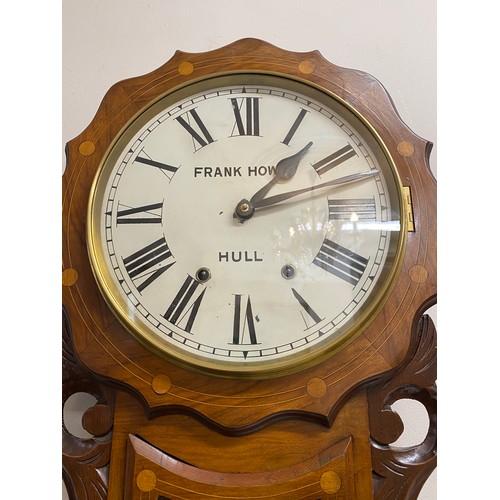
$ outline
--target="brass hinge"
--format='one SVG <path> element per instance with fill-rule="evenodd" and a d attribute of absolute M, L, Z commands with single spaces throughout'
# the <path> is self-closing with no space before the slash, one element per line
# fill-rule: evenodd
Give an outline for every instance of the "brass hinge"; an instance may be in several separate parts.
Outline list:
<path fill-rule="evenodd" d="M 408 226 L 408 232 L 414 232 L 415 230 L 413 211 L 412 200 L 411 195 L 411 191 L 409 186 L 403 186 L 403 194 L 406 214 Z"/>

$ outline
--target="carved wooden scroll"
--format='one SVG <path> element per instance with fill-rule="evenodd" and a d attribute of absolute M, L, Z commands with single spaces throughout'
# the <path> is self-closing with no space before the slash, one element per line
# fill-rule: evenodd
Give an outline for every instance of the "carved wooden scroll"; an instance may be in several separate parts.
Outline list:
<path fill-rule="evenodd" d="M 62 426 L 62 457 L 63 477 L 69 497 L 73 500 L 107 499 L 108 472 L 112 439 L 111 430 L 113 423 L 114 391 L 107 386 L 98 382 L 96 378 L 79 364 L 74 354 L 71 333 L 71 328 L 68 316 L 63 308 L 62 382 L 62 404 L 63 410 L 66 401 L 74 394 L 81 392 L 89 393 L 97 399 L 97 403 L 85 413 L 82 422 L 83 428 L 93 435 L 93 439 L 81 439 L 71 434 L 66 427 L 63 417 Z"/>
<path fill-rule="evenodd" d="M 423 315 L 415 326 L 409 356 L 401 369 L 388 381 L 372 388 L 368 392 L 371 435 L 374 496 L 380 499 L 403 499 L 416 498 L 426 480 L 437 465 L 437 404 L 436 383 L 437 339 L 434 325 L 429 315 Z M 404 398 L 417 400 L 425 406 L 429 417 L 429 427 L 426 438 L 418 445 L 402 448 L 389 446 L 402 434 L 404 428 L 400 416 L 391 410 L 391 404 Z"/>

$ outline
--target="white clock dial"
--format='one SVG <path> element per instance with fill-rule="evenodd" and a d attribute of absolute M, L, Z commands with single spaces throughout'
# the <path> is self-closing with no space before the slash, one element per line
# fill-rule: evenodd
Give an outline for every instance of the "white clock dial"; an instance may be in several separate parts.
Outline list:
<path fill-rule="evenodd" d="M 90 207 L 89 249 L 95 274 L 114 311 L 137 338 L 177 362 L 218 374 L 280 374 L 320 360 L 350 340 L 380 307 L 394 279 L 404 240 L 401 228 L 399 181 L 383 146 L 356 115 L 341 102 L 319 90 L 291 80 L 254 74 L 209 79 L 169 94 L 131 122 L 107 155 L 95 184 Z"/>

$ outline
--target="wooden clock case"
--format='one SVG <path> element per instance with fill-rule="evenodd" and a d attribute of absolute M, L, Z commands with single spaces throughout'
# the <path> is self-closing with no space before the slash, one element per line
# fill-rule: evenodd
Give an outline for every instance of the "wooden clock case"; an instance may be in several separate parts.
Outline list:
<path fill-rule="evenodd" d="M 75 392 L 88 392 L 99 401 L 83 415 L 83 426 L 95 437 L 87 440 L 76 438 L 62 424 L 63 476 L 71 499 L 150 499 L 227 498 L 322 499 L 415 498 L 436 464 L 436 335 L 433 323 L 424 311 L 436 302 L 436 183 L 427 165 L 432 144 L 416 136 L 400 119 L 388 94 L 376 79 L 365 73 L 332 65 L 317 52 L 297 53 L 286 51 L 259 40 L 245 39 L 206 53 L 177 52 L 167 63 L 151 73 L 117 83 L 108 91 L 90 125 L 67 145 L 67 166 L 63 179 L 63 404 Z M 91 270 L 85 237 L 88 199 L 92 183 L 102 158 L 123 126 L 136 114 L 169 90 L 202 77 L 232 71 L 255 71 L 283 74 L 327 89 L 358 111 L 376 130 L 394 160 L 406 194 L 411 225 L 402 266 L 389 297 L 375 319 L 353 341 L 324 362 L 290 375 L 259 380 L 222 378 L 189 371 L 152 353 L 123 328 L 103 299 Z M 389 447 L 403 432 L 403 423 L 390 405 L 400 398 L 416 399 L 428 410 L 430 425 L 423 443 L 406 449 Z"/>

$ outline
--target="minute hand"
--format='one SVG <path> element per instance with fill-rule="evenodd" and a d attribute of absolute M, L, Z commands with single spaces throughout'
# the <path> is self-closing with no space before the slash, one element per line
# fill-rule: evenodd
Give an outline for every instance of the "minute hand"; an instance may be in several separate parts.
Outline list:
<path fill-rule="evenodd" d="M 283 193 L 269 197 L 263 199 L 252 203 L 253 208 L 257 209 L 277 204 L 299 195 L 320 189 L 333 186 L 337 186 L 359 181 L 379 174 L 380 170 L 370 170 L 372 171 L 358 173 L 346 176 L 320 184 L 288 192 Z"/>

